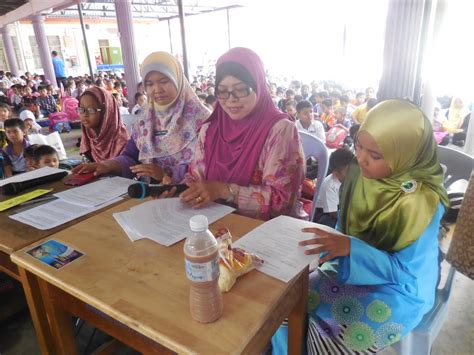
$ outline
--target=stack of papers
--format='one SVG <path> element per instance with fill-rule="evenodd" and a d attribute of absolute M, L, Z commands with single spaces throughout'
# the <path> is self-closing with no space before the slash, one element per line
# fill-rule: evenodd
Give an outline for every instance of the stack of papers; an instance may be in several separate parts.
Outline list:
<path fill-rule="evenodd" d="M 127 193 L 128 186 L 136 181 L 119 177 L 113 177 L 104 179 L 82 186 L 55 194 L 58 199 L 10 216 L 10 218 L 29 225 L 41 230 L 47 230 L 58 226 L 121 200 L 123 195 Z"/>
<path fill-rule="evenodd" d="M 232 246 L 242 248 L 249 252 L 256 254 L 265 261 L 262 265 L 257 266 L 258 270 L 268 275 L 284 282 L 288 282 L 292 279 L 308 265 L 317 262 L 319 258 L 319 254 L 307 255 L 304 253 L 306 249 L 313 249 L 318 245 L 304 246 L 297 245 L 300 241 L 313 238 L 314 234 L 301 232 L 302 228 L 315 227 L 325 231 L 340 234 L 341 233 L 330 227 L 286 216 L 279 216 L 259 226 L 235 242 Z"/>
<path fill-rule="evenodd" d="M 210 224 L 225 216 L 233 212 L 235 209 L 231 207 L 215 203 L 211 203 L 199 209 L 195 209 L 184 203 L 178 198 L 168 198 L 149 201 L 136 206 L 127 211 L 113 214 L 113 216 L 128 236 L 132 241 L 147 238 L 165 246 L 169 246 L 184 239 L 190 234 L 189 219 L 196 215 L 206 215 Z"/>

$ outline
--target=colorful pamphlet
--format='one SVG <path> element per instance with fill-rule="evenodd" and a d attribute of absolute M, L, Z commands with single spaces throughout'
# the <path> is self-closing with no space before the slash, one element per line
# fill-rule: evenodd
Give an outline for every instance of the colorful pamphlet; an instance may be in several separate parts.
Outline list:
<path fill-rule="evenodd" d="M 82 252 L 73 249 L 64 244 L 59 242 L 55 240 L 49 240 L 27 251 L 28 254 L 39 260 L 44 263 L 57 269 L 60 269 L 66 265 L 84 255 Z"/>

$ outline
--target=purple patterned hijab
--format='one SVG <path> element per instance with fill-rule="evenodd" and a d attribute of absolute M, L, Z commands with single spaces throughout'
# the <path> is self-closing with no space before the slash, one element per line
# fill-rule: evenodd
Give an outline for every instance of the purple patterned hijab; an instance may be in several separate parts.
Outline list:
<path fill-rule="evenodd" d="M 220 66 L 224 63 L 233 62 L 242 65 L 255 81 L 257 98 L 255 107 L 248 116 L 241 120 L 232 120 L 223 109 L 219 102 L 210 117 L 206 122 L 210 122 L 206 135 L 204 150 L 204 157 L 206 169 L 206 180 L 233 183 L 243 186 L 248 186 L 268 135 L 274 124 L 282 119 L 288 118 L 288 115 L 281 112 L 275 107 L 266 83 L 264 67 L 262 62 L 256 53 L 246 48 L 233 48 L 220 57 L 216 65 L 216 76 L 219 77 Z"/>

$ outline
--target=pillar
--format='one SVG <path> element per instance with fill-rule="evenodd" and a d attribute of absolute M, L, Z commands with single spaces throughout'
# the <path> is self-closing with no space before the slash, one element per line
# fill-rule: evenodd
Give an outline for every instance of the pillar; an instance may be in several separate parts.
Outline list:
<path fill-rule="evenodd" d="M 5 52 L 9 70 L 14 76 L 19 76 L 19 69 L 14 50 L 13 46 L 12 37 L 12 31 L 13 29 L 11 24 L 7 24 L 1 28 L 2 35 Z"/>
<path fill-rule="evenodd" d="M 48 43 L 44 27 L 44 17 L 40 15 L 32 15 L 31 18 L 35 35 L 39 50 L 40 58 L 46 80 L 49 80 L 54 87 L 58 86 L 57 85 L 56 80 L 56 76 L 54 70 L 52 59 Z"/>
<path fill-rule="evenodd" d="M 129 102 L 129 111 L 134 105 L 134 99 L 137 89 L 137 85 L 139 81 L 139 66 L 136 54 L 135 40 L 134 33 L 132 13 L 131 4 L 130 0 L 124 0 L 122 1 L 116 1 L 115 5 L 118 29 L 120 38 L 124 68 L 125 78 L 127 86 L 127 98 Z"/>
<path fill-rule="evenodd" d="M 420 56 L 424 46 L 422 42 L 422 34 L 424 19 L 425 2 L 431 0 L 389 0 L 385 37 L 383 71 L 377 96 L 380 100 L 395 98 L 407 98 L 418 100 L 414 96 L 418 70 Z"/>

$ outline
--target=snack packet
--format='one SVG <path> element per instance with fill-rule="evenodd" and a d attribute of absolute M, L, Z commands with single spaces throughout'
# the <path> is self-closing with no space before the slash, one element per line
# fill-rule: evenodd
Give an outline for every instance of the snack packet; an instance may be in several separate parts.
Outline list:
<path fill-rule="evenodd" d="M 221 228 L 216 234 L 216 238 L 219 244 L 219 250 L 220 260 L 219 269 L 220 267 L 219 286 L 221 292 L 229 292 L 238 277 L 245 274 L 253 269 L 257 265 L 263 263 L 263 259 L 254 254 L 246 252 L 244 249 L 238 248 L 232 248 L 232 236 L 227 228 Z"/>

